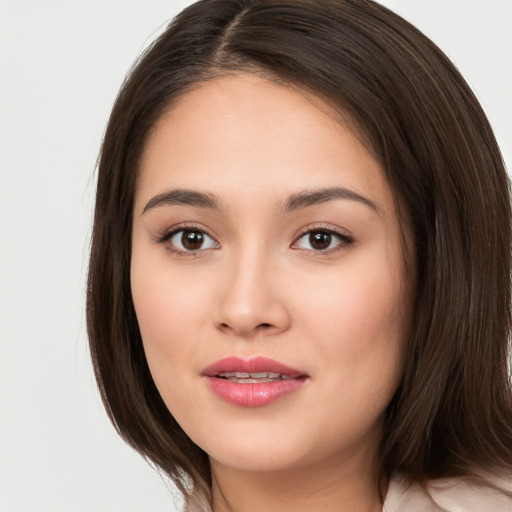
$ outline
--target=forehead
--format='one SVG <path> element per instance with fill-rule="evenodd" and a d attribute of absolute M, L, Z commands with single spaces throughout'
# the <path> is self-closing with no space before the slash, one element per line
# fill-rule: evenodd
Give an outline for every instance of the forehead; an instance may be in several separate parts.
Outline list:
<path fill-rule="evenodd" d="M 347 124 L 341 122 L 340 116 L 320 100 L 302 91 L 281 85 L 250 74 L 241 74 L 218 78 L 198 85 L 195 89 L 186 93 L 161 117 L 149 139 L 142 157 L 136 196 L 159 193 L 167 188 L 212 187 L 221 192 L 244 191 L 268 189 L 273 192 L 293 193 L 293 188 L 306 189 L 342 186 L 373 196 L 380 202 L 388 202 L 392 197 L 380 165 Z"/>

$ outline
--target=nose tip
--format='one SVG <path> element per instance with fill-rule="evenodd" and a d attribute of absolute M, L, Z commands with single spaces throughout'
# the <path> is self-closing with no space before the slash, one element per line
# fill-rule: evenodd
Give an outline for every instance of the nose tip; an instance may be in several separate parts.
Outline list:
<path fill-rule="evenodd" d="M 265 274 L 261 269 L 251 271 L 246 265 L 244 268 L 232 274 L 232 279 L 224 283 L 224 290 L 220 294 L 215 322 L 217 329 L 227 334 L 234 334 L 244 337 L 252 337 L 263 334 L 268 335 L 276 334 L 287 329 L 290 323 L 290 315 L 282 292 L 276 286 L 272 286 L 270 276 Z"/>

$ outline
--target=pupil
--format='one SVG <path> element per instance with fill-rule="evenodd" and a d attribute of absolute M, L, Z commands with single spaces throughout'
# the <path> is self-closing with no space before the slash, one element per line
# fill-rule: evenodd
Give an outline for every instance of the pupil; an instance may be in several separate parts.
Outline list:
<path fill-rule="evenodd" d="M 195 231 L 184 231 L 182 235 L 181 240 L 183 247 L 189 250 L 195 250 L 199 249 L 202 245 L 203 241 L 203 237 L 202 233 Z"/>
<path fill-rule="evenodd" d="M 323 232 L 312 232 L 309 237 L 309 240 L 312 247 L 317 250 L 320 250 L 328 248 L 331 242 L 331 234 Z"/>

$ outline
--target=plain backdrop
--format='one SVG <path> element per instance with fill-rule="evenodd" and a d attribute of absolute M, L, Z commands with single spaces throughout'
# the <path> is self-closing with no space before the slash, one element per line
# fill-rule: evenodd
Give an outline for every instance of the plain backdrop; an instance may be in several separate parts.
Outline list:
<path fill-rule="evenodd" d="M 171 512 L 179 509 L 179 500 L 162 478 L 116 436 L 101 406 L 89 361 L 84 319 L 84 294 L 95 179 L 94 168 L 100 142 L 113 100 L 125 74 L 134 59 L 176 13 L 191 2 L 183 0 L 0 0 L 0 512 Z M 381 1 L 418 26 L 451 57 L 472 86 L 488 114 L 510 169 L 512 160 L 512 0 L 387 0 Z"/>

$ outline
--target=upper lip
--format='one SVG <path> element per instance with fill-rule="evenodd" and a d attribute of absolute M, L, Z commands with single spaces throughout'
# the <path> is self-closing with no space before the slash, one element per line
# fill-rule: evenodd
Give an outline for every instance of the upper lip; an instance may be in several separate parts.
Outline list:
<path fill-rule="evenodd" d="M 203 369 L 202 375 L 212 377 L 221 373 L 232 372 L 250 373 L 271 372 L 294 377 L 303 376 L 307 376 L 306 372 L 293 368 L 282 363 L 263 356 L 259 356 L 247 358 L 243 358 L 235 356 L 231 356 L 217 361 Z"/>

